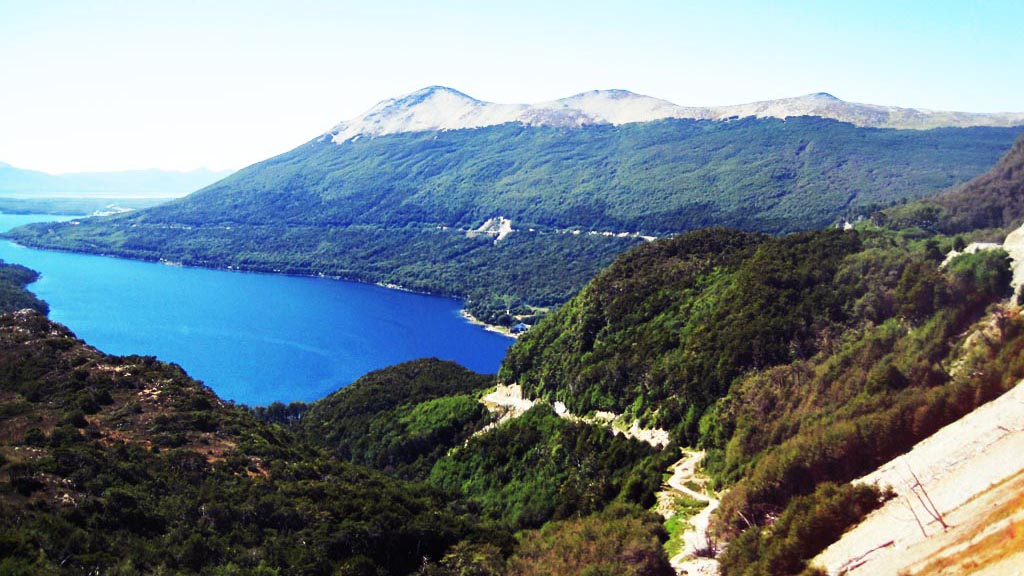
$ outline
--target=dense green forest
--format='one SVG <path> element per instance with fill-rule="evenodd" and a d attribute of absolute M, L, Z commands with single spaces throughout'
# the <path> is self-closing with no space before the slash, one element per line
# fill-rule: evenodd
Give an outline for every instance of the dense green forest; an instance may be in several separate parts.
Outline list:
<path fill-rule="evenodd" d="M 36 310 L 44 314 L 48 313 L 48 305 L 37 298 L 24 287 L 38 279 L 38 273 L 21 265 L 9 264 L 0 260 L 0 314 L 28 308 Z"/>
<path fill-rule="evenodd" d="M 586 423 L 571 422 L 555 415 L 550 406 L 540 405 L 488 433 L 473 439 L 463 447 L 458 447 L 434 466 L 428 481 L 439 488 L 464 495 L 470 504 L 484 516 L 514 529 L 539 527 L 548 521 L 583 516 L 599 511 L 611 502 L 635 503 L 647 508 L 654 504 L 654 494 L 660 487 L 664 470 L 678 458 L 673 450 L 657 451 L 644 443 L 613 434 L 610 430 Z"/>
<path fill-rule="evenodd" d="M 379 469 L 410 480 L 426 480 L 434 464 L 452 448 L 464 444 L 470 436 L 491 421 L 490 415 L 479 401 L 482 390 L 494 385 L 493 377 L 476 374 L 454 363 L 432 359 L 404 363 L 365 375 L 352 384 L 314 403 L 296 423 L 309 442 L 325 447 L 340 458 Z"/>
<path fill-rule="evenodd" d="M 563 302 L 619 253 L 643 241 L 639 239 L 553 233 L 513 234 L 496 244 L 488 237 L 467 238 L 464 234 L 434 229 L 423 231 L 410 226 L 386 230 L 367 226 L 327 230 L 311 226 L 282 228 L 273 226 L 219 228 L 215 239 L 183 232 L 180 227 L 156 226 L 137 236 L 120 228 L 97 228 L 89 219 L 76 226 L 48 225 L 23 227 L 11 232 L 10 237 L 23 244 L 80 250 L 155 261 L 166 256 L 185 265 L 338 277 L 364 282 L 397 285 L 412 290 L 466 298 L 466 308 L 483 320 L 510 325 L 512 319 L 503 316 L 508 309 L 528 313 L 523 304 L 547 306 Z"/>
<path fill-rule="evenodd" d="M 678 442 L 708 450 L 705 467 L 721 486 L 731 486 L 718 514 L 718 530 L 726 537 L 756 531 L 826 482 L 845 482 L 867 472 L 1024 378 L 1024 322 L 1013 308 L 986 308 L 1010 296 L 1010 269 L 1006 253 L 998 250 L 957 257 L 945 270 L 938 267 L 951 239 L 910 240 L 893 231 L 866 228 L 858 231 L 826 231 L 773 238 L 723 230 L 707 230 L 648 245 L 623 256 L 576 297 L 524 336 L 510 351 L 499 378 L 522 384 L 529 395 L 564 401 L 577 414 L 595 410 L 622 411 L 671 430 Z M 727 548 L 728 574 L 779 573 L 738 562 L 745 550 L 734 543 Z M 963 344 L 975 324 L 996 321 L 1000 330 L 966 348 Z M 733 541 L 756 546 L 772 532 Z M 798 560 L 818 551 L 791 546 L 801 550 Z"/>
<path fill-rule="evenodd" d="M 79 215 L 83 216 L 95 213 L 108 211 L 113 207 L 132 209 L 139 209 L 151 207 L 167 201 L 167 198 L 53 198 L 49 197 L 39 198 L 14 198 L 0 197 L 0 212 L 11 214 L 42 214 L 65 215 Z"/>
<path fill-rule="evenodd" d="M 677 459 L 673 450 L 660 451 L 596 425 L 569 421 L 555 415 L 550 405 L 537 406 L 522 416 L 482 434 L 475 434 L 493 419 L 480 402 L 480 396 L 494 385 L 493 377 L 478 375 L 450 362 L 428 359 L 404 363 L 368 374 L 352 384 L 310 405 L 292 425 L 312 444 L 327 449 L 335 456 L 411 480 L 423 481 L 446 493 L 457 495 L 476 514 L 513 530 L 541 527 L 546 521 L 590 514 L 613 502 L 651 506 L 665 468 Z"/>
<path fill-rule="evenodd" d="M 873 219 L 879 224 L 902 229 L 913 227 L 932 233 L 954 234 L 989 229 L 1004 229 L 1018 225 L 1024 220 L 1024 155 L 1024 136 L 1016 141 L 1012 148 L 993 169 L 966 184 L 954 188 L 932 198 L 889 209 L 874 215 Z"/>
<path fill-rule="evenodd" d="M 800 573 L 806 561 L 885 496 L 833 486 L 866 473 L 1024 378 L 1024 321 L 1012 301 L 1010 261 L 1002 249 L 962 255 L 939 267 L 957 238 L 930 234 L 914 224 L 885 229 L 866 222 L 853 231 L 829 230 L 773 238 L 715 228 L 642 246 L 621 257 L 572 300 L 528 333 L 510 351 L 498 378 L 522 384 L 527 394 L 565 402 L 575 413 L 614 409 L 671 429 L 676 441 L 708 450 L 705 467 L 719 485 L 731 487 L 717 515 L 717 533 L 732 540 L 721 561 L 725 575 Z M 1019 151 L 1016 147 L 994 170 L 966 187 L 996 181 L 998 189 L 979 196 L 1003 206 L 1002 194 L 1018 189 L 1022 173 L 1015 171 L 1013 180 L 997 178 Z M 987 226 L 1019 225 L 1021 220 L 986 220 Z"/>
<path fill-rule="evenodd" d="M 333 276 L 467 298 L 467 309 L 486 320 L 506 324 L 513 321 L 504 312 L 521 305 L 546 306 L 563 303 L 618 255 L 641 241 L 637 237 L 591 236 L 587 232 L 632 233 L 660 236 L 717 225 L 770 234 L 815 229 L 870 213 L 878 207 L 923 197 L 976 176 L 994 163 L 1020 132 L 1020 128 L 981 128 L 914 131 L 868 129 L 821 118 L 800 117 L 784 120 L 747 118 L 729 121 L 674 120 L 570 129 L 505 125 L 479 129 L 399 134 L 334 144 L 324 137 L 250 167 L 181 200 L 131 214 L 64 225 L 35 225 L 9 234 L 23 244 L 209 267 Z M 489 235 L 467 237 L 467 232 L 495 216 L 510 217 L 515 232 L 497 242 Z"/>
<path fill-rule="evenodd" d="M 436 576 L 543 573 L 553 550 L 584 543 L 596 529 L 615 544 L 574 556 L 579 571 L 592 568 L 649 576 L 665 574 L 664 528 L 633 502 L 648 503 L 659 484 L 666 454 L 586 424 L 572 424 L 543 411 L 466 443 L 466 429 L 452 426 L 450 406 L 462 407 L 467 396 L 473 399 L 469 412 L 478 414 L 477 394 L 494 381 L 447 362 L 424 359 L 377 372 L 320 403 L 250 409 L 224 402 L 177 367 L 148 357 L 115 357 L 100 353 L 36 312 L 23 310 L 0 318 L 0 574 L 110 574 L 416 574 Z M 406 482 L 395 475 L 423 476 L 424 462 L 441 459 L 429 482 Z M 476 483 L 463 490 L 456 478 L 465 466 Z M 347 461 L 361 458 L 380 464 L 388 475 Z M 317 422 L 326 436 L 305 438 L 306 424 Z M 338 414 L 365 425 L 362 437 L 348 420 L 324 421 Z M 500 453 L 490 450 L 495 437 L 511 451 Z M 515 475 L 514 490 L 505 489 L 505 474 Z M 582 526 L 570 519 L 595 512 Z M 338 451 L 351 439 L 356 451 Z M 550 519 L 566 519 L 533 532 Z M 393 456 L 393 461 L 370 458 L 370 454 Z M 419 449 L 422 458 L 406 458 Z"/>
<path fill-rule="evenodd" d="M 3 416 L 0 422 L 0 572 L 7 574 L 90 573 L 140 574 L 157 572 L 227 574 L 248 573 L 331 574 L 408 573 L 420 566 L 423 556 L 436 557 L 471 531 L 471 526 L 447 508 L 437 493 L 323 455 L 299 443 L 286 429 L 261 423 L 242 408 L 226 404 L 175 366 L 144 357 L 109 357 L 79 342 L 70 332 L 35 313 L 20 313 L 0 319 L 0 376 Z"/>

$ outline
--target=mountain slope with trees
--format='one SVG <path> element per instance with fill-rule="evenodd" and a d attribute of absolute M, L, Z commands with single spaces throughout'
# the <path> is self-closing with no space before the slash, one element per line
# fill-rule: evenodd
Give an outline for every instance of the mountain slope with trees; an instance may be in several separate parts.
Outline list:
<path fill-rule="evenodd" d="M 0 314 L 8 313 L 27 308 L 35 310 L 44 314 L 48 313 L 48 306 L 46 302 L 40 300 L 25 288 L 26 286 L 37 280 L 39 276 L 37 272 L 20 265 L 6 263 L 0 260 Z"/>
<path fill-rule="evenodd" d="M 185 572 L 189 573 L 332 574 L 411 573 L 426 557 L 438 558 L 472 528 L 448 509 L 437 493 L 331 458 L 299 442 L 283 428 L 261 423 L 244 408 L 225 403 L 178 368 L 146 357 L 115 357 L 102 354 L 36 312 L 24 311 L 0 317 L 0 457 L 0 571 L 6 574 L 83 573 L 95 570 L 120 573 Z"/>
<path fill-rule="evenodd" d="M 537 406 L 522 417 L 484 428 L 494 420 L 480 402 L 481 395 L 495 384 L 493 377 L 475 374 L 451 362 L 427 359 L 400 364 L 369 374 L 329 396 L 310 405 L 293 427 L 310 442 L 345 460 L 364 465 L 407 479 L 424 481 L 442 491 L 465 499 L 469 508 L 482 517 L 513 530 L 540 527 L 547 522 L 596 513 L 613 502 L 651 507 L 660 484 L 663 471 L 677 459 L 672 450 L 660 451 L 596 425 L 556 417 L 550 405 Z"/>
<path fill-rule="evenodd" d="M 1012 147 L 992 169 L 964 184 L 944 192 L 932 198 L 890 209 L 875 215 L 875 220 L 885 225 L 901 228 L 916 227 L 929 231 L 950 234 L 969 232 L 981 229 L 999 229 L 1007 231 L 1024 221 L 1024 167 L 1024 137 L 1017 140 Z"/>
<path fill-rule="evenodd" d="M 68 224 L 34 225 L 9 234 L 22 244 L 212 267 L 334 276 L 468 298 L 467 308 L 483 315 L 508 308 L 506 301 L 544 306 L 563 302 L 623 251 L 641 242 L 633 233 L 660 236 L 716 225 L 776 234 L 823 227 L 899 201 L 920 198 L 967 180 L 987 169 L 1011 144 L 1020 128 L 944 128 L 926 131 L 869 129 L 811 116 L 785 119 L 675 120 L 568 128 L 507 124 L 474 129 L 358 137 L 336 144 L 326 136 L 243 170 L 181 200 L 129 214 Z M 498 215 L 512 220 L 513 233 L 496 243 L 493 235 L 468 233 Z"/>
<path fill-rule="evenodd" d="M 665 574 L 664 533 L 647 512 L 666 466 L 678 458 L 673 447 L 661 452 L 598 427 L 557 417 L 549 404 L 540 403 L 524 415 L 476 435 L 488 418 L 474 401 L 493 381 L 444 362 L 426 359 L 382 370 L 314 405 L 252 411 L 223 402 L 176 367 L 143 357 L 113 357 L 97 352 L 34 310 L 0 316 L 0 571 L 12 574 L 110 572 L 421 574 L 536 574 L 557 565 L 568 572 Z M 999 248 L 943 260 L 957 239 L 892 216 L 925 203 L 902 207 L 849 230 L 831 229 L 777 236 L 714 227 L 644 244 L 625 254 L 514 345 L 498 376 L 534 397 L 563 401 L 577 414 L 610 409 L 671 430 L 674 441 L 706 450 L 705 468 L 716 488 L 728 487 L 713 525 L 714 535 L 730 541 L 720 558 L 724 576 L 800 574 L 812 557 L 891 495 L 876 489 L 847 484 L 1024 379 L 1024 317 L 1010 290 L 1010 258 Z M 983 206 L 1010 207 L 1024 173 L 1014 168 L 1019 145 L 990 173 L 969 185 Z M 1003 211 L 980 223 L 997 231 L 1022 222 Z M 945 208 L 954 221 L 973 206 L 962 201 Z M 14 270 L 12 290 L 21 290 L 31 272 Z"/>
<path fill-rule="evenodd" d="M 961 255 L 940 266 L 956 239 L 916 229 L 879 228 L 866 222 L 853 231 L 827 230 L 776 238 L 723 230 L 704 230 L 649 244 L 622 256 L 572 300 L 526 334 L 511 350 L 499 374 L 500 380 L 522 384 L 527 394 L 565 402 L 575 413 L 613 409 L 671 429 L 675 440 L 707 450 L 706 468 L 720 486 L 731 487 L 719 508 L 716 531 L 732 538 L 721 563 L 725 574 L 799 574 L 805 562 L 885 497 L 840 486 L 905 451 L 924 438 L 1013 386 L 1024 376 L 1024 319 L 1012 299 L 1010 259 L 1002 249 Z M 1005 169 L 1018 152 L 1016 148 L 991 173 L 973 184 L 983 202 L 1005 206 L 1024 175 Z M 1019 225 L 1020 218 L 985 223 Z"/>
<path fill-rule="evenodd" d="M 425 480 L 434 464 L 451 449 L 465 443 L 473 434 L 491 421 L 491 417 L 479 401 L 483 391 L 494 384 L 493 377 L 477 374 L 454 363 L 435 359 L 423 359 L 404 363 L 368 374 L 331 395 L 312 404 L 298 422 L 298 428 L 308 441 L 321 446 L 343 459 L 385 471 L 406 479 Z"/>
<path fill-rule="evenodd" d="M 224 402 L 177 367 L 148 357 L 104 355 L 32 309 L 0 315 L 0 572 L 5 574 L 156 573 L 237 574 L 412 574 L 438 576 L 544 573 L 559 546 L 577 549 L 598 530 L 610 545 L 574 554 L 573 569 L 660 576 L 671 573 L 661 544 L 668 536 L 652 514 L 635 505 L 653 499 L 667 454 L 584 423 L 570 423 L 538 408 L 532 416 L 475 439 L 468 436 L 490 419 L 477 400 L 494 379 L 433 358 L 410 362 L 371 374 L 311 407 L 300 403 L 251 409 Z M 0 282 L 17 296 L 10 308 L 31 299 L 23 284 L 34 277 L 31 271 L 4 265 Z M 426 482 L 404 482 L 393 475 L 425 479 L 435 463 L 452 459 Z M 386 475 L 345 460 L 363 461 L 390 474 Z M 467 490 L 456 477 L 467 473 L 473 478 Z M 510 531 L 527 527 L 518 543 Z M 551 519 L 565 519 L 536 532 Z M 517 478 L 507 490 L 506 474 Z M 496 444 L 512 450 L 493 451 Z"/>

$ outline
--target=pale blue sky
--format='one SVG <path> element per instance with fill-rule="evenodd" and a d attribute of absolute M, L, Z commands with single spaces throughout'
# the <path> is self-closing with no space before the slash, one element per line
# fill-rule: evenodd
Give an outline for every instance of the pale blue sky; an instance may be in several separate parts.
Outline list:
<path fill-rule="evenodd" d="M 435 84 L 451 86 L 479 99 L 502 102 L 539 102 L 598 88 L 622 88 L 687 105 L 731 104 L 825 91 L 849 101 L 961 111 L 1024 111 L 1024 1 L 822 1 L 818 2 L 720 1 L 534 1 L 496 2 L 447 0 L 387 2 L 314 1 L 92 1 L 0 0 L 0 162 L 51 172 L 148 168 L 237 168 L 290 149 L 384 99 Z"/>

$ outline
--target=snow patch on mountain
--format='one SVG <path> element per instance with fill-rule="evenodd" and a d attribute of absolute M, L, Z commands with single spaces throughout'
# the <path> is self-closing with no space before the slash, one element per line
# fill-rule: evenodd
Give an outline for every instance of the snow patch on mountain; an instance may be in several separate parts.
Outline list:
<path fill-rule="evenodd" d="M 476 128 L 511 123 L 534 125 L 573 127 L 597 124 L 620 124 L 686 116 L 685 109 L 663 100 L 635 94 L 624 90 L 591 91 L 563 99 L 533 105 L 519 104 L 500 104 L 480 101 L 451 88 L 432 86 L 400 98 L 385 100 L 358 118 L 337 125 L 329 133 L 335 142 L 341 143 L 362 135 L 376 136 L 407 132 L 435 131 Z"/>
<path fill-rule="evenodd" d="M 552 113 L 570 114 L 576 113 L 587 119 L 586 123 L 597 124 L 601 123 L 618 125 L 637 122 L 644 122 L 668 118 L 686 118 L 688 110 L 667 101 L 622 90 L 594 90 L 551 102 L 541 103 L 530 108 L 537 112 L 546 111 Z"/>
<path fill-rule="evenodd" d="M 351 121 L 340 124 L 331 131 L 335 142 L 343 142 L 360 135 L 374 136 L 406 132 L 435 131 L 472 128 L 502 124 L 517 121 L 525 106 L 488 103 L 474 99 L 458 91 L 448 88 L 435 86 L 423 89 L 398 99 L 390 99 L 383 101 L 361 116 Z"/>
<path fill-rule="evenodd" d="M 621 90 L 596 90 L 553 101 L 536 104 L 503 104 L 480 101 L 454 89 L 440 86 L 431 86 L 399 98 L 384 100 L 359 117 L 339 124 L 326 134 L 337 144 L 352 140 L 360 136 L 379 136 L 398 133 L 468 129 L 511 123 L 533 126 L 577 127 L 601 124 L 617 125 L 674 118 L 683 119 L 722 120 L 749 117 L 784 119 L 799 116 L 814 116 L 833 119 L 864 127 L 912 129 L 977 126 L 1024 126 L 1024 113 L 986 114 L 924 110 L 845 102 L 826 92 L 797 97 L 718 107 L 683 107 L 664 100 Z"/>

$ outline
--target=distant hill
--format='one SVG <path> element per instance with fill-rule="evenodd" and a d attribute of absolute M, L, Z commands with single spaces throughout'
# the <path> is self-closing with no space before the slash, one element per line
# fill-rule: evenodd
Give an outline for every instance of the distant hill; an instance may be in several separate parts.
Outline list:
<path fill-rule="evenodd" d="M 0 314 L 8 313 L 23 309 L 33 309 L 44 314 L 48 313 L 48 304 L 40 300 L 33 294 L 27 290 L 26 286 L 39 278 L 39 274 L 35 271 L 20 265 L 6 263 L 0 260 Z"/>
<path fill-rule="evenodd" d="M 1018 227 L 1024 220 L 1024 137 L 1018 139 L 1009 152 L 989 171 L 952 191 L 935 197 L 935 202 L 946 209 L 953 217 L 952 226 L 962 229 L 997 227 Z"/>
<path fill-rule="evenodd" d="M 195 191 L 229 175 L 233 171 L 213 171 L 206 169 L 190 171 L 139 170 L 116 172 L 85 172 L 54 175 L 42 172 L 17 168 L 0 162 L 0 196 L 20 198 L 71 197 L 135 198 L 142 197 L 179 197 Z"/>
<path fill-rule="evenodd" d="M 482 103 L 450 89 L 432 88 L 387 102 L 291 151 L 242 170 L 183 199 L 120 217 L 21 229 L 11 235 L 24 244 L 147 259 L 164 259 L 199 266 L 333 276 L 467 298 L 467 308 L 488 321 L 508 323 L 531 310 L 520 305 L 550 306 L 564 301 L 618 254 L 643 241 L 640 236 L 663 236 L 717 224 L 770 234 L 820 228 L 903 201 L 927 196 L 984 173 L 1009 147 L 1024 128 L 977 127 L 906 130 L 868 128 L 821 117 L 693 119 L 661 118 L 674 105 L 622 91 L 588 93 L 553 103 L 528 107 Z M 500 216 L 512 230 L 501 237 L 472 231 Z M 786 113 L 817 110 L 780 105 Z"/>

